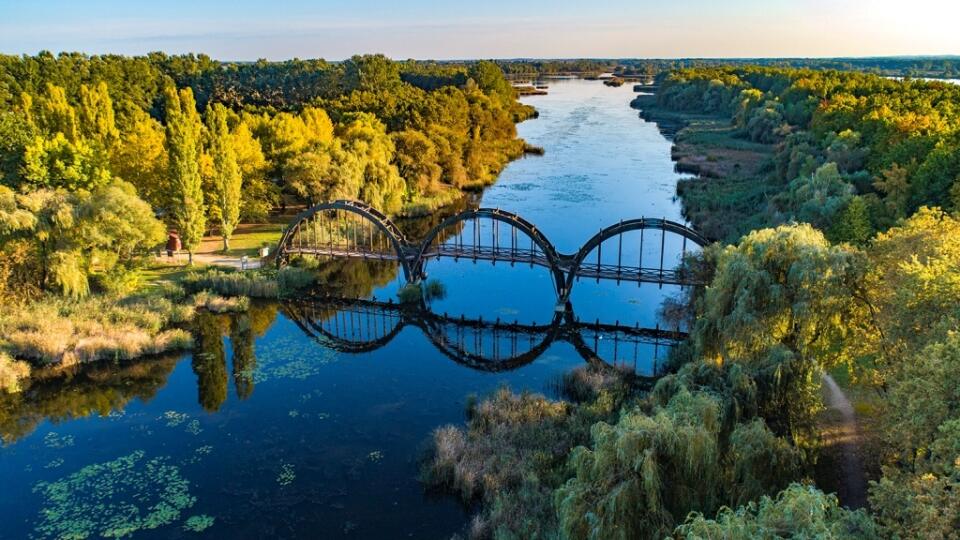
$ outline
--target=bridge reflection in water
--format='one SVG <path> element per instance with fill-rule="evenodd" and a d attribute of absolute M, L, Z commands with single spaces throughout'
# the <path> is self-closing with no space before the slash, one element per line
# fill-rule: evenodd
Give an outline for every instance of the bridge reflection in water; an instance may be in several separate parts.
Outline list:
<path fill-rule="evenodd" d="M 622 221 L 600 230 L 575 253 L 561 254 L 537 227 L 520 216 L 503 210 L 484 208 L 462 212 L 446 219 L 430 230 L 421 241 L 413 242 L 386 216 L 362 202 L 340 200 L 314 206 L 295 218 L 283 234 L 276 251 L 278 265 L 284 264 L 293 256 L 305 256 L 390 261 L 399 263 L 407 282 L 417 283 L 426 276 L 425 268 L 428 261 L 437 258 L 480 260 L 545 267 L 551 273 L 559 307 L 569 303 L 572 286 L 579 278 L 688 286 L 703 285 L 681 265 L 674 264 L 677 258 L 668 256 L 667 239 L 671 236 L 671 249 L 679 241 L 678 255 L 681 261 L 690 248 L 700 249 L 709 242 L 698 233 L 682 224 L 663 219 L 640 218 Z"/>
<path fill-rule="evenodd" d="M 333 298 L 290 300 L 283 305 L 284 313 L 307 334 L 324 346 L 340 352 L 357 354 L 369 352 L 385 346 L 407 326 L 417 327 L 438 350 L 456 363 L 478 370 L 492 372 L 510 371 L 531 363 L 558 341 L 570 342 L 587 363 L 603 367 L 629 368 L 639 376 L 653 378 L 661 374 L 663 361 L 669 349 L 684 339 L 687 335 L 678 329 L 646 328 L 618 324 L 590 323 L 577 320 L 569 304 L 565 310 L 556 312 L 549 324 L 525 324 L 498 319 L 471 318 L 434 313 L 424 303 L 402 304 L 372 300 Z"/>

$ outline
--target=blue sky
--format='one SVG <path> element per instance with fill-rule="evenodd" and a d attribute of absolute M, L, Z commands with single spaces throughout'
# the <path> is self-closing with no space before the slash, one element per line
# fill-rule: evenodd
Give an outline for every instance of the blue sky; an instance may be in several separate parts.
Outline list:
<path fill-rule="evenodd" d="M 709 0 L 519 1 L 442 2 L 434 0 L 203 1 L 166 0 L 159 2 L 108 0 L 0 0 L 0 53 L 35 53 L 41 50 L 136 54 L 159 50 L 170 53 L 201 52 L 226 60 L 313 58 L 341 59 L 356 53 L 382 52 L 393 58 L 646 57 L 865 56 L 869 55 L 960 54 L 960 0 L 806 0 Z"/>

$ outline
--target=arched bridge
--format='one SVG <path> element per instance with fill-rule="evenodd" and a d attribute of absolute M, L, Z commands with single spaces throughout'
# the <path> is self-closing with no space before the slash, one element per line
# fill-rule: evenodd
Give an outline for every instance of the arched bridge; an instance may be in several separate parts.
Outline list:
<path fill-rule="evenodd" d="M 434 313 L 424 303 L 404 304 L 371 300 L 336 298 L 307 298 L 284 302 L 283 309 L 286 315 L 308 335 L 328 348 L 348 354 L 366 353 L 384 347 L 407 326 L 417 327 L 438 350 L 454 362 L 477 370 L 495 372 L 512 370 L 533 362 L 557 341 L 571 343 L 585 361 L 599 367 L 632 368 L 637 373 L 639 363 L 649 363 L 647 373 L 638 376 L 655 377 L 661 374 L 660 357 L 679 342 L 686 338 L 686 334 L 678 329 L 651 328 L 577 320 L 571 308 L 555 313 L 552 320 L 545 324 L 528 324 L 497 319 L 471 318 Z"/>
<path fill-rule="evenodd" d="M 698 279 L 667 258 L 667 239 L 671 238 L 672 249 L 682 256 L 687 253 L 689 244 L 700 249 L 709 243 L 707 239 L 683 224 L 663 219 L 640 218 L 622 221 L 602 229 L 573 254 L 561 254 L 536 226 L 518 215 L 498 209 L 483 208 L 461 212 L 438 223 L 419 243 L 408 240 L 401 230 L 385 215 L 366 204 L 358 201 L 340 200 L 317 205 L 298 215 L 284 231 L 276 251 L 278 265 L 284 265 L 292 255 L 398 261 L 408 282 L 418 282 L 426 276 L 425 267 L 428 260 L 440 257 L 534 265 L 547 268 L 552 274 L 559 303 L 566 303 L 576 279 L 587 278 L 656 284 L 703 285 Z"/>

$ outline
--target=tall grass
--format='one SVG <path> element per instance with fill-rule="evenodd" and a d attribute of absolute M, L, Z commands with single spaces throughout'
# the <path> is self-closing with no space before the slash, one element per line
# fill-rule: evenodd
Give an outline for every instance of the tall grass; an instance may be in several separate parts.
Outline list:
<path fill-rule="evenodd" d="M 228 298 L 203 290 L 193 296 L 193 302 L 195 306 L 213 313 L 233 313 L 244 312 L 249 309 L 250 302 L 249 297 L 243 296 L 230 297 Z"/>
<path fill-rule="evenodd" d="M 183 291 L 172 284 L 143 294 L 121 298 L 110 296 L 96 296 L 81 300 L 69 300 L 59 297 L 47 296 L 23 306 L 7 305 L 0 315 L 0 349 L 17 358 L 31 361 L 40 365 L 55 365 L 65 366 L 104 359 L 126 360 L 167 351 L 187 349 L 192 346 L 192 337 L 188 332 L 172 326 L 191 320 L 194 312 L 194 305 L 181 303 Z"/>
<path fill-rule="evenodd" d="M 207 291 L 226 296 L 243 296 L 251 298 L 276 299 L 310 286 L 316 281 L 316 275 L 311 269 L 288 265 L 279 271 L 267 268 L 255 271 L 237 272 L 214 269 L 195 272 L 184 278 L 183 283 L 187 290 L 192 293 Z"/>
<path fill-rule="evenodd" d="M 280 294 L 280 288 L 276 279 L 263 272 L 233 272 L 221 270 L 207 270 L 192 273 L 185 277 L 183 283 L 188 291 L 196 293 L 203 291 L 208 291 L 227 296 L 244 296 L 254 298 L 278 298 Z"/>

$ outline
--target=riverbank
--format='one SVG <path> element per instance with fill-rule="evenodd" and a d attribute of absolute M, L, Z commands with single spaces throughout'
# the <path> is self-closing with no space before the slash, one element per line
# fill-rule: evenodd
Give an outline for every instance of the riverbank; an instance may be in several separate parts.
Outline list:
<path fill-rule="evenodd" d="M 663 133 L 674 141 L 671 153 L 678 170 L 695 176 L 678 182 L 677 194 L 686 217 L 696 229 L 711 238 L 734 244 L 744 233 L 769 226 L 764 213 L 771 198 L 786 188 L 773 174 L 776 145 L 753 142 L 739 136 L 728 117 L 673 111 L 658 106 L 654 95 L 640 95 L 631 104 L 645 120 L 657 123 Z M 816 429 L 820 439 L 813 474 L 817 486 L 828 493 L 836 493 L 841 504 L 853 508 L 867 508 L 867 483 L 882 478 L 879 456 L 884 454 L 879 432 L 881 400 L 875 388 L 851 379 L 846 366 L 840 366 L 826 375 L 821 391 L 824 408 L 816 417 Z"/>
<path fill-rule="evenodd" d="M 674 142 L 670 153 L 677 171 L 695 176 L 678 181 L 677 191 L 685 218 L 700 232 L 711 239 L 732 242 L 747 232 L 763 226 L 757 213 L 766 206 L 768 198 L 782 189 L 769 174 L 773 169 L 774 145 L 753 142 L 739 136 L 727 117 L 673 111 L 657 106 L 655 95 L 639 95 L 631 103 L 631 107 L 638 109 L 641 117 L 657 124 L 662 133 Z"/>
<path fill-rule="evenodd" d="M 19 392 L 29 387 L 31 371 L 42 368 L 49 372 L 104 360 L 129 361 L 188 350 L 194 346 L 192 322 L 197 312 L 225 313 L 247 311 L 251 298 L 277 299 L 292 291 L 311 285 L 317 279 L 310 269 L 288 267 L 278 271 L 272 269 L 238 272 L 210 267 L 188 267 L 160 265 L 152 267 L 144 273 L 144 280 L 137 289 L 127 294 L 100 294 L 81 299 L 67 299 L 48 295 L 27 304 L 6 306 L 0 318 L 0 392 Z"/>

